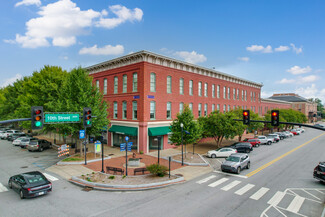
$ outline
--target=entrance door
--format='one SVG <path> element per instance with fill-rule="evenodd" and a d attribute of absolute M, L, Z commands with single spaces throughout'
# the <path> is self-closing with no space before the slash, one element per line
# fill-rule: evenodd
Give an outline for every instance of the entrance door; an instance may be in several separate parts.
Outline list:
<path fill-rule="evenodd" d="M 161 144 L 159 144 L 160 146 L 160 150 L 163 150 L 163 136 L 153 136 L 149 136 L 149 150 L 158 150 L 158 142 Z M 158 139 L 158 137 L 162 138 L 160 139 Z"/>

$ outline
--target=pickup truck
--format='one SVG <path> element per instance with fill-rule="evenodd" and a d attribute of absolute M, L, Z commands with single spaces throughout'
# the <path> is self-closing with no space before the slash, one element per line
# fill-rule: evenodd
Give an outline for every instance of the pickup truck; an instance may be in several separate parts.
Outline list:
<path fill-rule="evenodd" d="M 273 143 L 274 139 L 273 138 L 269 138 L 265 136 L 258 136 L 257 138 L 260 140 L 261 144 L 265 144 L 270 145 Z"/>

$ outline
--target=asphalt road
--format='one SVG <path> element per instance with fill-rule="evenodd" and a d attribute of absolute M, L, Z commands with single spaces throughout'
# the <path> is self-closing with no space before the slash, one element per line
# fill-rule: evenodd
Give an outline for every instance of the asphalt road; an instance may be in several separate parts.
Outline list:
<path fill-rule="evenodd" d="M 223 173 L 216 171 L 185 183 L 165 188 L 147 191 L 127 192 L 114 192 L 92 191 L 87 192 L 55 175 L 45 171 L 49 175 L 58 179 L 53 182 L 53 192 L 47 195 L 38 198 L 21 200 L 18 194 L 11 190 L 0 192 L 0 216 L 103 216 L 188 216 L 227 216 L 231 217 L 286 216 L 320 216 L 324 208 L 325 196 L 325 185 L 312 178 L 312 172 L 317 163 L 325 160 L 325 136 L 322 132 L 308 128 L 304 134 L 274 144 L 270 146 L 264 145 L 255 149 L 250 155 L 252 167 L 248 170 L 243 170 L 240 176 Z M 6 141 L 0 141 L 0 182 L 8 189 L 7 183 L 9 176 L 17 173 L 36 169 L 44 172 L 41 166 L 46 167 L 55 158 L 52 152 L 32 153 L 21 151 L 20 148 L 14 147 Z M 50 159 L 47 163 L 41 164 L 42 160 Z M 27 165 L 29 168 L 20 168 Z M 212 159 L 218 161 L 223 159 Z"/>

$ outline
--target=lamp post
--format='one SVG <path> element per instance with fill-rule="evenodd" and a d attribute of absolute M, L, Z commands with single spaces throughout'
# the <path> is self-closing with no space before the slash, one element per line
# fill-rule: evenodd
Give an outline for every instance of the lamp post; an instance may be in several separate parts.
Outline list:
<path fill-rule="evenodd" d="M 180 124 L 181 130 L 181 139 L 182 153 L 182 166 L 184 166 L 183 152 L 183 125 L 184 127 L 183 123 Z"/>
<path fill-rule="evenodd" d="M 161 135 L 157 136 L 158 142 L 158 166 L 160 163 L 160 148 L 161 136 L 159 136 Z"/>

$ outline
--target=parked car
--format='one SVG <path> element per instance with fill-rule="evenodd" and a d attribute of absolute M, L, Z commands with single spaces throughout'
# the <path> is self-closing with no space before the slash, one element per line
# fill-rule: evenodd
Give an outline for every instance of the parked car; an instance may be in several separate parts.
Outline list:
<path fill-rule="evenodd" d="M 297 129 L 293 129 L 289 132 L 293 133 L 293 135 L 300 135 L 300 131 L 295 130 Z"/>
<path fill-rule="evenodd" d="M 21 131 L 15 130 L 7 130 L 5 134 L 4 132 L 4 135 L 0 138 L 3 139 L 8 139 L 8 137 L 15 133 L 21 133 Z"/>
<path fill-rule="evenodd" d="M 6 131 L 7 130 L 0 130 L 0 138 L 3 139 L 5 135 Z"/>
<path fill-rule="evenodd" d="M 320 128 L 325 128 L 325 126 L 321 124 L 316 124 L 313 126 Z"/>
<path fill-rule="evenodd" d="M 234 172 L 238 174 L 240 174 L 241 170 L 242 170 L 245 168 L 249 169 L 250 167 L 250 159 L 248 155 L 246 154 L 237 153 L 235 154 L 231 154 L 221 165 L 221 169 L 224 173 L 224 171 Z"/>
<path fill-rule="evenodd" d="M 280 139 L 279 135 L 275 134 L 268 134 L 268 137 L 273 137 L 275 141 L 275 142 L 279 142 L 280 140 Z"/>
<path fill-rule="evenodd" d="M 298 128 L 296 129 L 301 131 L 301 133 L 303 133 L 305 132 L 305 129 L 303 128 Z"/>
<path fill-rule="evenodd" d="M 247 138 L 242 141 L 246 142 L 250 142 L 248 143 L 252 144 L 253 147 L 259 147 L 261 143 L 259 139 L 257 138 Z"/>
<path fill-rule="evenodd" d="M 51 148 L 52 147 L 52 143 L 46 140 L 32 139 L 29 142 L 29 143 L 27 147 L 28 151 L 38 151 L 42 152 L 45 149 Z"/>
<path fill-rule="evenodd" d="M 15 133 L 11 135 L 9 135 L 7 139 L 8 141 L 12 141 L 20 137 L 26 136 L 26 134 L 22 132 L 18 132 L 20 133 Z"/>
<path fill-rule="evenodd" d="M 14 140 L 13 140 L 12 144 L 15 146 L 20 146 L 22 140 L 30 138 L 31 137 L 20 137 L 18 138 Z"/>
<path fill-rule="evenodd" d="M 318 180 L 324 182 L 325 182 L 325 162 L 319 162 L 319 164 L 314 168 L 313 177 Z"/>
<path fill-rule="evenodd" d="M 8 184 L 9 187 L 19 193 L 21 199 L 27 198 L 30 197 L 34 197 L 47 194 L 47 193 L 52 191 L 52 184 L 41 172 L 37 171 L 32 171 L 34 172 L 29 172 L 20 174 L 10 177 Z"/>
<path fill-rule="evenodd" d="M 28 137 L 24 137 L 26 138 L 22 139 L 19 146 L 22 148 L 26 148 L 29 144 L 30 140 L 34 138 Z"/>
<path fill-rule="evenodd" d="M 284 140 L 283 139 L 287 138 L 286 134 L 285 134 L 282 132 L 276 132 L 273 134 L 277 134 L 279 136 L 280 140 Z"/>
<path fill-rule="evenodd" d="M 237 153 L 237 150 L 232 148 L 219 148 L 215 150 L 208 151 L 207 156 L 212 158 L 221 157 L 229 157 L 231 154 L 236 153 Z"/>
<path fill-rule="evenodd" d="M 249 152 L 253 151 L 253 149 L 252 144 L 251 144 L 248 142 L 237 142 L 235 143 L 229 147 L 237 150 L 237 152 L 251 153 Z"/>
<path fill-rule="evenodd" d="M 261 144 L 265 144 L 270 145 L 273 143 L 274 139 L 272 136 L 272 138 L 264 136 L 258 136 L 256 137 L 260 140 Z"/>
<path fill-rule="evenodd" d="M 289 137 L 293 137 L 293 134 L 291 132 L 287 131 L 283 131 L 283 133 L 284 133 Z"/>

